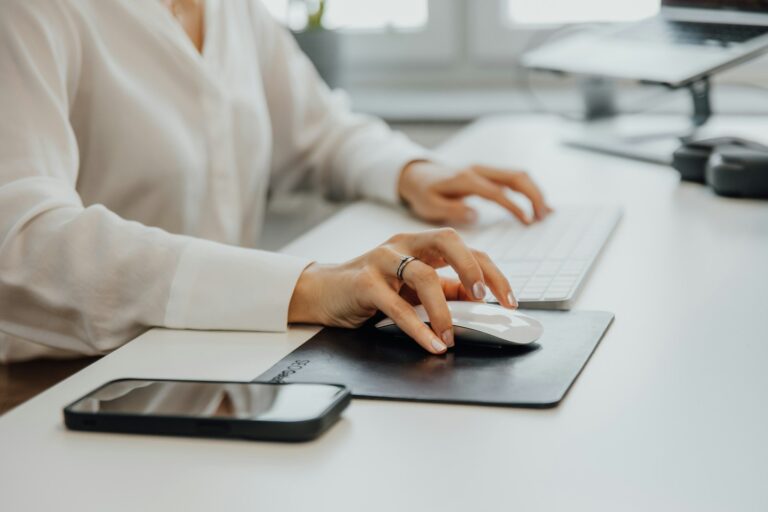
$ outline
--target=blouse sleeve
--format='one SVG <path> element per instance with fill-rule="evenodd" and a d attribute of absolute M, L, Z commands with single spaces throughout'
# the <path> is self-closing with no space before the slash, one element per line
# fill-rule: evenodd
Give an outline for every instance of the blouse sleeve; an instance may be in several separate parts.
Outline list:
<path fill-rule="evenodd" d="M 401 134 L 393 131 L 380 119 L 351 112 L 345 94 L 341 91 L 331 91 L 319 76 L 309 59 L 302 53 L 291 34 L 274 19 L 258 0 L 253 0 L 253 15 L 261 68 L 271 120 L 274 141 L 272 187 L 287 189 L 297 187 L 308 175 L 333 199 L 353 199 L 365 197 L 391 203 L 398 202 L 397 183 L 400 172 L 406 164 L 412 161 L 431 158 L 427 150 L 413 143 Z"/>
<path fill-rule="evenodd" d="M 278 331 L 286 328 L 288 306 L 297 278 L 309 262 L 299 258 L 236 247 L 178 235 L 122 218 L 101 205 L 84 206 L 76 190 L 79 163 L 77 139 L 69 122 L 70 107 L 77 97 L 81 52 L 75 16 L 63 3 L 46 0 L 8 0 L 0 3 L 0 361 L 13 359 L 9 345 L 34 344 L 38 356 L 46 350 L 95 355 L 116 348 L 149 327 Z"/>

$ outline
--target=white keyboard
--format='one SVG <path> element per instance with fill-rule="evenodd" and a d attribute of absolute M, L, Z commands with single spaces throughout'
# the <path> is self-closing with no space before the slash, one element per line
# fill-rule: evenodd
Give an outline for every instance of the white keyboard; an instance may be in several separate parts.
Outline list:
<path fill-rule="evenodd" d="M 621 209 L 614 206 L 560 207 L 543 221 L 527 227 L 513 220 L 504 220 L 464 233 L 467 243 L 474 248 L 487 252 L 509 279 L 521 307 L 548 309 L 569 309 L 572 301 L 596 259 L 621 217 Z"/>

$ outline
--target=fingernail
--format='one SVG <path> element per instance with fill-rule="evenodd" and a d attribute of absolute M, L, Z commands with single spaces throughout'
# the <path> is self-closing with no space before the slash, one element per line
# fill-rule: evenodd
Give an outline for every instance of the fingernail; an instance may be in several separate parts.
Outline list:
<path fill-rule="evenodd" d="M 435 337 L 432 341 L 432 345 L 434 349 L 438 352 L 443 352 L 447 350 L 447 349 L 446 345 L 445 345 L 436 338 Z"/>
<path fill-rule="evenodd" d="M 453 331 L 454 330 L 450 329 L 445 330 L 441 336 L 441 337 L 446 346 L 451 347 L 455 346 L 454 340 L 454 336 Z"/>
<path fill-rule="evenodd" d="M 476 211 L 470 209 L 465 212 L 464 217 L 464 222 L 469 223 L 474 223 L 478 220 L 477 219 L 478 216 Z"/>
<path fill-rule="evenodd" d="M 486 295 L 486 288 L 482 282 L 478 281 L 473 286 L 473 294 L 476 300 L 483 300 Z"/>
<path fill-rule="evenodd" d="M 508 303 L 510 303 L 513 307 L 517 308 L 518 307 L 518 303 L 516 299 L 510 291 L 507 296 Z"/>

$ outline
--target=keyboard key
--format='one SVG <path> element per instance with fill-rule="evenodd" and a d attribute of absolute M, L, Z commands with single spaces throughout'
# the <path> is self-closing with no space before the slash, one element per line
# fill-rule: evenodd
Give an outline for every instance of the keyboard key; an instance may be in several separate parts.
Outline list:
<path fill-rule="evenodd" d="M 535 301 L 541 298 L 542 293 L 540 291 L 539 293 L 527 292 L 527 291 L 522 293 L 517 297 L 518 301 Z"/>
<path fill-rule="evenodd" d="M 579 276 L 569 275 L 564 275 L 560 274 L 551 280 L 551 286 L 560 287 L 572 287 L 578 280 Z"/>
<path fill-rule="evenodd" d="M 565 296 L 571 291 L 572 287 L 568 286 L 563 287 L 557 286 L 551 286 L 547 289 L 546 294 L 548 295 L 552 294 L 560 296 Z"/>
<path fill-rule="evenodd" d="M 543 261 L 536 271 L 536 276 L 555 276 L 562 265 L 562 261 L 552 260 Z"/>
<path fill-rule="evenodd" d="M 551 284 L 551 279 L 548 278 L 538 277 L 535 276 L 529 280 L 526 287 L 532 287 L 545 289 Z"/>
<path fill-rule="evenodd" d="M 581 274 L 587 265 L 587 261 L 583 259 L 576 260 L 568 260 L 562 267 L 559 272 L 559 275 L 567 276 L 568 275 L 577 275 Z"/>
<path fill-rule="evenodd" d="M 505 261 L 496 262 L 501 271 L 507 276 L 523 276 L 528 277 L 534 274 L 541 263 L 537 261 L 517 261 L 513 262 Z"/>

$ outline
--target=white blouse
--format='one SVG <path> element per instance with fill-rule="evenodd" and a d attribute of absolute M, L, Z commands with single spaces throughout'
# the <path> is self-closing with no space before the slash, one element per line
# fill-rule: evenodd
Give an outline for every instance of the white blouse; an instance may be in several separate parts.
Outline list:
<path fill-rule="evenodd" d="M 350 113 L 342 97 L 329 91 L 289 35 L 256 0 L 206 0 L 205 46 L 201 55 L 176 20 L 158 0 L 3 0 L 0 4 L 0 361 L 79 354 L 101 354 L 116 348 L 149 327 L 278 331 L 286 329 L 288 304 L 296 281 L 309 261 L 254 249 L 269 196 L 310 181 L 334 198 L 366 197 L 395 202 L 398 173 L 407 162 L 424 157 L 426 152 L 374 119 Z"/>

